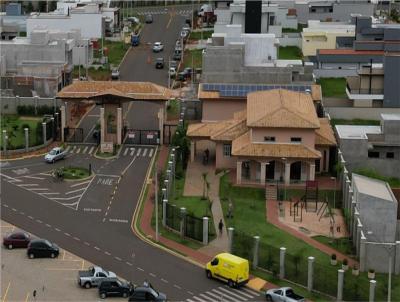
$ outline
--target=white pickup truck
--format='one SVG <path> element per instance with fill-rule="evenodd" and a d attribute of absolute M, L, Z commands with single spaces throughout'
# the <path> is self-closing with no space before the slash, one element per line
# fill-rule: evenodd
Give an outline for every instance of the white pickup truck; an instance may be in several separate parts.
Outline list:
<path fill-rule="evenodd" d="M 305 298 L 294 293 L 293 289 L 289 287 L 283 287 L 281 288 L 275 289 L 271 289 L 266 291 L 266 299 L 267 301 L 280 302 L 305 302 Z"/>
<path fill-rule="evenodd" d="M 105 278 L 112 277 L 116 277 L 116 274 L 110 271 L 107 271 L 97 266 L 92 266 L 94 267 L 89 267 L 87 271 L 79 271 L 78 274 L 78 284 L 82 287 L 89 288 L 98 286 L 101 281 Z"/>

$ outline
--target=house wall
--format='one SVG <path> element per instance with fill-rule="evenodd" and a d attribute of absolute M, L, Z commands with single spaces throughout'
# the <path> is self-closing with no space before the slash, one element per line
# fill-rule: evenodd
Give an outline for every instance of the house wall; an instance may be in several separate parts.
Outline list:
<path fill-rule="evenodd" d="M 235 112 L 238 112 L 246 109 L 246 101 L 247 100 L 243 99 L 231 100 L 202 100 L 203 104 L 203 111 L 202 122 L 219 121 L 230 119 L 232 119 Z"/>
<path fill-rule="evenodd" d="M 224 156 L 223 151 L 223 147 L 224 143 L 222 142 L 218 142 L 217 141 L 215 150 L 216 164 L 216 169 L 236 169 L 236 166 L 237 158 L 232 156 L 228 157 L 229 156 Z"/>
<path fill-rule="evenodd" d="M 252 142 L 260 142 L 264 143 L 264 136 L 274 136 L 277 143 L 291 143 L 291 137 L 301 137 L 302 139 L 301 144 L 313 149 L 315 148 L 315 129 L 304 129 L 282 128 L 251 128 L 251 138 Z"/>
<path fill-rule="evenodd" d="M 400 108 L 400 87 L 399 83 L 400 75 L 400 55 L 391 55 L 387 54 L 384 58 L 385 66 L 385 72 L 384 95 L 384 107 L 395 107 Z"/>
<path fill-rule="evenodd" d="M 323 31 L 319 32 L 302 32 L 302 51 L 304 56 L 315 56 L 318 49 L 336 49 L 337 41 L 337 37 L 354 37 L 354 32 L 326 32 Z"/>

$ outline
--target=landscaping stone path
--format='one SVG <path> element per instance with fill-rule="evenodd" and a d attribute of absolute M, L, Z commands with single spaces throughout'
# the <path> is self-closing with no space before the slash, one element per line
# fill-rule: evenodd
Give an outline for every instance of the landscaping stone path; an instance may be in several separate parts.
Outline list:
<path fill-rule="evenodd" d="M 266 216 L 269 223 L 273 224 L 280 229 L 290 234 L 323 252 L 329 255 L 336 254 L 339 261 L 342 261 L 343 259 L 347 259 L 350 267 L 351 267 L 355 264 L 359 265 L 358 262 L 353 259 L 349 258 L 349 256 L 345 255 L 334 249 L 321 243 L 298 231 L 289 226 L 282 223 L 279 219 L 279 210 L 278 201 L 274 200 L 267 200 L 266 203 Z"/>

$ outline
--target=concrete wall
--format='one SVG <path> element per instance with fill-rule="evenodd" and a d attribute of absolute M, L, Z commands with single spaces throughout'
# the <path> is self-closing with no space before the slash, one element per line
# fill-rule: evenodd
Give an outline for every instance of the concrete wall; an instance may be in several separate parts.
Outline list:
<path fill-rule="evenodd" d="M 24 97 L 1 97 L 0 100 L 0 110 L 2 114 L 17 114 L 17 106 L 21 105 L 40 106 L 46 105 L 48 106 L 52 106 L 56 109 L 57 107 L 61 106 L 61 100 L 60 100 L 53 98 L 42 98 L 28 97 L 30 98 Z"/>
<path fill-rule="evenodd" d="M 219 121 L 223 120 L 232 119 L 235 113 L 246 109 L 246 99 L 240 99 L 238 100 L 230 100 L 232 101 L 226 100 L 203 100 L 203 111 L 202 122 Z"/>
<path fill-rule="evenodd" d="M 366 242 L 365 247 L 366 252 L 365 255 L 365 266 L 369 269 L 373 269 L 379 273 L 387 273 L 389 269 L 389 263 L 388 259 L 390 254 L 392 255 L 392 272 L 395 272 L 396 262 L 396 250 L 394 246 L 387 245 L 373 242 Z"/>
<path fill-rule="evenodd" d="M 324 109 L 332 118 L 339 119 L 365 119 L 380 120 L 380 113 L 395 113 L 400 114 L 400 108 L 357 108 L 351 107 L 353 108 L 345 107 L 326 107 L 325 105 Z"/>
<path fill-rule="evenodd" d="M 302 35 L 302 51 L 304 56 L 315 56 L 318 49 L 336 49 L 337 43 L 337 37 L 354 37 L 355 33 L 353 32 L 332 32 L 324 31 L 322 28 L 320 32 L 306 32 L 304 28 Z"/>
<path fill-rule="evenodd" d="M 231 157 L 224 156 L 223 149 L 224 142 L 218 142 L 217 141 L 215 150 L 216 162 L 216 168 L 219 169 L 236 169 L 236 157 L 235 157 L 229 156 Z"/>
<path fill-rule="evenodd" d="M 275 143 L 291 143 L 291 137 L 301 137 L 302 139 L 301 144 L 313 149 L 315 148 L 315 129 L 307 129 L 271 128 L 267 129 L 263 128 L 251 128 L 251 138 L 252 142 L 260 142 L 265 143 L 264 136 L 271 136 L 275 137 Z"/>
<path fill-rule="evenodd" d="M 283 32 L 282 37 L 279 38 L 279 45 L 283 47 L 288 46 L 295 46 L 301 48 L 301 39 L 300 34 L 296 33 L 284 33 Z"/>
<path fill-rule="evenodd" d="M 384 58 L 385 73 L 384 94 L 384 107 L 395 107 L 400 108 L 400 84 L 399 86 L 400 80 L 400 55 L 394 55 L 392 56 L 388 54 Z"/>

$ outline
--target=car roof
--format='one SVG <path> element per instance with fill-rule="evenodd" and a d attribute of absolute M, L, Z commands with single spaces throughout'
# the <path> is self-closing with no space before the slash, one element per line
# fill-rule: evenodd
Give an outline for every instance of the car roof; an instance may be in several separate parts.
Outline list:
<path fill-rule="evenodd" d="M 53 150 L 62 150 L 62 148 L 60 147 L 54 147 Z"/>
<path fill-rule="evenodd" d="M 164 61 L 164 58 L 158 58 L 155 60 L 160 61 Z"/>
<path fill-rule="evenodd" d="M 9 234 L 8 235 L 8 236 L 15 235 L 25 235 L 29 236 L 29 234 L 25 232 L 19 231 L 15 231 L 17 232 L 13 232 Z"/>

